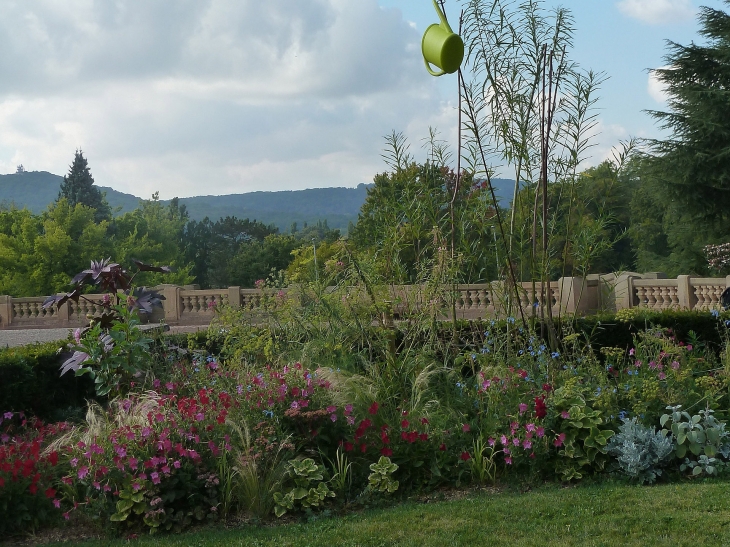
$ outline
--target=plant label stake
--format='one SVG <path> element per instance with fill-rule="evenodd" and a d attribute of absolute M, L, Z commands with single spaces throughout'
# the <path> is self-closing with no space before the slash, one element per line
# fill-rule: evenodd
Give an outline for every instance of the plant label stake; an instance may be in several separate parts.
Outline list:
<path fill-rule="evenodd" d="M 441 22 L 440 24 L 432 24 L 426 30 L 422 39 L 422 53 L 425 65 L 429 73 L 434 76 L 440 76 L 456 72 L 460 67 L 464 54 L 464 43 L 460 36 L 452 31 L 444 13 L 436 0 L 432 0 Z M 441 72 L 436 72 L 431 68 L 431 64 L 439 68 Z"/>

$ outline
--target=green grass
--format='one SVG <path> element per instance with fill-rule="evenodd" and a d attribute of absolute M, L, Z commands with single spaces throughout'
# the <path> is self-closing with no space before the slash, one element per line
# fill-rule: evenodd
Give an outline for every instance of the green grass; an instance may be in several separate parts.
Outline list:
<path fill-rule="evenodd" d="M 245 527 L 234 529 L 208 528 L 181 535 L 142 537 L 134 545 L 157 546 L 286 546 L 299 547 L 332 545 L 353 546 L 377 546 L 524 545 L 607 546 L 640 545 L 695 546 L 699 545 L 730 546 L 730 482 L 712 481 L 643 487 L 607 484 L 566 488 L 547 486 L 529 492 L 475 493 L 462 500 L 425 503 L 411 502 L 388 509 L 373 510 L 341 517 L 321 518 L 313 522 L 265 527 Z M 129 545 L 123 540 L 90 542 L 83 545 Z"/>

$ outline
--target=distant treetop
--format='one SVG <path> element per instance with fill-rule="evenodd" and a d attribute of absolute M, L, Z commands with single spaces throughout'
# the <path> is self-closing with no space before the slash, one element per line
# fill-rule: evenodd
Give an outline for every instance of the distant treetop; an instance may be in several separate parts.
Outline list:
<path fill-rule="evenodd" d="M 81 150 L 76 150 L 74 160 L 70 167 L 68 175 L 64 176 L 59 193 L 58 199 L 66 198 L 72 207 L 80 203 L 96 210 L 95 221 L 98 222 L 111 219 L 111 209 L 104 196 L 99 189 L 94 186 L 94 180 L 89 169 L 87 160 L 84 158 Z"/>

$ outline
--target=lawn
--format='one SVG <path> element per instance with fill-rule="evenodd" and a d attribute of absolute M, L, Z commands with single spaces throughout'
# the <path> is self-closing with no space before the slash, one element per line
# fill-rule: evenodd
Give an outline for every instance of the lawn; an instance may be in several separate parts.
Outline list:
<path fill-rule="evenodd" d="M 727 481 L 707 481 L 640 487 L 613 483 L 567 488 L 548 486 L 527 492 L 475 493 L 456 501 L 409 502 L 393 508 L 374 510 L 342 517 L 321 518 L 313 522 L 267 527 L 248 527 L 233 529 L 211 528 L 175 536 L 157 536 L 141 538 L 133 544 L 165 547 L 172 546 L 201 547 L 213 545 L 299 547 L 333 545 L 352 546 L 431 545 L 435 546 L 458 545 L 560 545 L 573 546 L 650 545 L 692 546 L 701 545 L 730 545 L 730 498 Z M 129 545 L 127 540 L 92 542 L 83 545 Z"/>

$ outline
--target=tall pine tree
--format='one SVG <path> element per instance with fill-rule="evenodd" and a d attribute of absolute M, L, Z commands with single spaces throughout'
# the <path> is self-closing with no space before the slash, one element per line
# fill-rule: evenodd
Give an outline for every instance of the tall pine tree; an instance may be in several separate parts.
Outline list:
<path fill-rule="evenodd" d="M 649 111 L 661 126 L 673 133 L 667 140 L 651 140 L 653 150 L 646 163 L 650 173 L 669 198 L 703 225 L 715 232 L 722 226 L 726 231 L 730 212 L 730 15 L 720 10 L 702 7 L 699 15 L 700 33 L 707 41 L 702 45 L 691 43 L 685 46 L 672 42 L 668 43 L 669 52 L 665 58 L 667 67 L 653 71 L 665 86 L 669 97 L 670 112 Z"/>
<path fill-rule="evenodd" d="M 58 199 L 66 198 L 72 207 L 79 203 L 95 209 L 95 221 L 98 222 L 111 219 L 111 209 L 104 196 L 98 188 L 94 186 L 94 180 L 89 169 L 87 160 L 84 158 L 81 150 L 76 150 L 74 160 L 70 168 L 68 175 L 64 176 Z"/>

